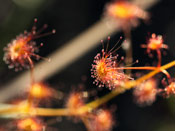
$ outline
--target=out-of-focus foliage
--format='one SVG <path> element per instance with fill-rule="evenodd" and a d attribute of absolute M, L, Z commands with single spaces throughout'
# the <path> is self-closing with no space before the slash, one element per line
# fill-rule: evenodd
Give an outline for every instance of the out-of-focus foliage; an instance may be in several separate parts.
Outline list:
<path fill-rule="evenodd" d="M 39 7 L 37 6 L 39 6 L 44 2 L 47 0 L 13 0 L 14 3 L 19 6 L 25 8 L 30 9 L 34 9 Z"/>

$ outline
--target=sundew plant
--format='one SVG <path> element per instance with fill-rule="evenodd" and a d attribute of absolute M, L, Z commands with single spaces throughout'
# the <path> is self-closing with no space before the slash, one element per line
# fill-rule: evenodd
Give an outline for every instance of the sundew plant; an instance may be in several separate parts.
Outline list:
<path fill-rule="evenodd" d="M 169 1 L 162 3 L 156 0 L 140 1 L 135 0 L 91 1 L 95 3 L 101 14 L 95 24 L 87 24 L 88 29 L 83 32 L 78 27 L 83 28 L 81 24 L 75 22 L 76 20 L 81 23 L 82 19 L 86 20 L 85 15 L 90 9 L 84 14 L 82 7 L 90 8 L 90 6 L 86 5 L 87 1 L 76 1 L 65 4 L 63 1 L 58 1 L 47 2 L 43 0 L 33 1 L 35 0 L 28 1 L 14 0 L 10 3 L 5 3 L 2 5 L 11 7 L 11 15 L 7 12 L 8 17 L 1 14 L 3 20 L 0 39 L 2 42 L 1 46 L 2 52 L 1 62 L 0 103 L 0 131 L 55 131 L 64 130 L 111 131 L 115 130 L 124 131 L 137 131 L 141 130 L 146 131 L 175 131 L 175 81 L 174 74 L 175 62 L 172 51 L 175 47 L 168 40 L 173 37 L 168 33 L 173 34 L 173 26 L 169 30 L 170 22 L 168 30 L 163 32 L 160 28 L 162 23 L 157 18 L 154 6 L 159 5 L 160 10 L 166 9 L 172 6 Z M 81 10 L 72 7 L 77 7 L 75 3 L 82 4 Z M 66 7 L 65 13 L 62 7 Z M 56 7 L 57 4 L 64 5 Z M 163 20 L 164 15 L 160 16 Z M 58 14 L 54 11 L 60 11 Z M 159 25 L 159 28 L 153 27 Z M 22 31 L 25 27 L 27 30 Z M 3 8 L 3 12 L 7 11 Z M 70 24 L 74 26 L 67 26 Z M 60 40 L 62 36 L 64 39 Z M 3 33 L 6 28 L 7 30 Z"/>

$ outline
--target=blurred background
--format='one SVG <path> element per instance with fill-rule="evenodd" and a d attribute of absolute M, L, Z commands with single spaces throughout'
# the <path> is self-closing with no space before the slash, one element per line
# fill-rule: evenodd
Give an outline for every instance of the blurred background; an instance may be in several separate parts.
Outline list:
<path fill-rule="evenodd" d="M 48 24 L 48 28 L 43 32 L 48 32 L 56 28 L 56 34 L 40 38 L 35 41 L 38 43 L 44 42 L 44 46 L 40 48 L 39 55 L 46 57 L 57 49 L 65 46 L 65 43 L 78 36 L 87 29 L 102 18 L 104 9 L 106 3 L 110 2 L 110 0 L 76 0 L 72 1 L 68 0 L 0 0 L 0 76 L 0 90 L 3 90 L 3 85 L 8 83 L 26 70 L 18 72 L 8 69 L 7 65 L 4 63 L 3 58 L 4 53 L 3 48 L 17 36 L 25 30 L 30 31 L 33 25 L 34 18 L 38 18 L 37 27 L 41 28 L 44 24 Z M 116 124 L 112 130 L 123 131 L 175 131 L 175 98 L 173 97 L 167 99 L 160 97 L 157 98 L 156 102 L 150 106 L 144 107 L 140 107 L 133 102 L 132 91 L 127 91 L 127 92 L 118 96 L 105 104 L 105 108 L 115 108 L 114 113 Z M 175 32 L 175 0 L 159 0 L 158 3 L 147 10 L 151 15 L 150 21 L 146 23 L 140 20 L 140 25 L 132 30 L 132 43 L 134 55 L 133 59 L 140 62 L 134 66 L 142 66 L 153 63 L 156 59 L 150 58 L 146 55 L 145 49 L 140 48 L 141 44 L 145 43 L 150 33 L 154 33 L 163 35 L 165 42 L 169 47 L 169 51 L 166 51 L 166 55 L 162 57 L 164 64 L 174 60 L 175 54 L 175 44 L 174 46 L 175 38 L 174 36 Z M 91 50 L 81 56 L 75 61 L 68 65 L 59 72 L 50 77 L 44 81 L 53 88 L 60 91 L 64 94 L 63 100 L 55 100 L 49 104 L 49 107 L 56 108 L 65 106 L 66 97 L 74 90 L 87 90 L 91 92 L 97 91 L 94 96 L 90 98 L 90 100 L 102 96 L 110 91 L 106 88 L 100 89 L 93 84 L 93 78 L 91 78 L 91 65 L 96 54 L 101 51 L 100 40 L 98 45 Z M 43 118 L 44 121 L 51 129 L 63 131 L 73 131 L 86 130 L 83 124 L 80 122 L 75 123 L 68 118 L 58 118 Z M 118 41 L 119 37 L 123 35 L 122 31 L 115 33 L 111 36 L 110 44 L 111 48 Z M 125 55 L 124 51 L 121 49 L 116 53 L 121 56 Z M 61 63 L 65 58 L 63 57 L 62 59 L 58 59 L 57 63 Z M 170 72 L 174 77 L 174 70 L 171 68 Z M 3 118 L 0 122 L 2 123 L 0 126 L 4 126 Z M 161 82 L 162 76 L 159 76 Z M 81 50 L 79 47 L 77 50 Z"/>

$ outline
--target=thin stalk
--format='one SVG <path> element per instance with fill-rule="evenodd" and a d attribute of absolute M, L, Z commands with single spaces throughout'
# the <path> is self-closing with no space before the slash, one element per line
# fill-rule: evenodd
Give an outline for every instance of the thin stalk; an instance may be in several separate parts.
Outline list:
<path fill-rule="evenodd" d="M 149 66 L 151 67 L 147 66 L 145 67 L 117 67 L 114 69 L 120 69 L 133 70 L 153 70 L 157 69 L 157 67 L 153 67 Z"/>
<path fill-rule="evenodd" d="M 35 84 L 34 73 L 34 64 L 30 57 L 27 57 L 28 60 L 30 64 L 30 75 L 31 83 L 29 91 L 28 100 L 28 104 L 29 108 L 30 108 L 32 104 L 33 98 L 30 92 L 32 90 L 33 86 L 34 82 Z"/>
<path fill-rule="evenodd" d="M 160 67 L 161 65 L 161 52 L 159 48 L 157 51 L 158 63 L 157 67 Z"/>
<path fill-rule="evenodd" d="M 64 108 L 60 109 L 45 108 L 34 108 L 31 110 L 31 114 L 33 115 L 42 116 L 69 116 L 74 114 L 72 113 L 71 113 L 69 109 Z"/>
<path fill-rule="evenodd" d="M 153 70 L 160 69 L 160 67 L 152 67 L 146 66 L 148 67 L 118 67 L 114 69 L 119 69 L 117 70 L 122 69 L 129 70 L 127 69 L 132 70 Z M 169 73 L 165 70 L 163 70 L 159 71 L 166 75 L 167 78 L 170 79 L 171 79 L 171 77 Z"/>

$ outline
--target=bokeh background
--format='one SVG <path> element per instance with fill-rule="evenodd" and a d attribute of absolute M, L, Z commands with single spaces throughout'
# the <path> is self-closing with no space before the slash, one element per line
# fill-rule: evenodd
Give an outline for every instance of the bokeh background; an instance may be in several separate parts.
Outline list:
<path fill-rule="evenodd" d="M 80 34 L 102 18 L 105 4 L 111 1 L 109 0 L 76 0 L 72 1 L 68 0 L 0 0 L 0 90 L 3 89 L 3 85 L 9 82 L 24 71 L 17 72 L 8 69 L 7 65 L 3 61 L 3 48 L 14 38 L 25 30 L 30 30 L 33 25 L 34 18 L 38 19 L 37 27 L 40 28 L 44 24 L 48 24 L 48 27 L 45 32 L 51 31 L 52 29 L 56 29 L 56 34 L 41 38 L 36 40 L 39 43 L 43 42 L 44 46 L 40 48 L 39 55 L 46 57 L 57 49 L 62 48 L 64 44 Z M 175 131 L 175 98 L 173 97 L 166 99 L 158 97 L 155 103 L 147 107 L 140 107 L 133 102 L 132 91 L 129 91 L 114 98 L 104 106 L 107 108 L 116 108 L 114 113 L 116 124 L 112 130 L 123 131 Z M 152 58 L 151 59 L 146 55 L 145 50 L 140 48 L 140 44 L 146 43 L 146 37 L 148 37 L 150 33 L 154 33 L 163 35 L 165 42 L 169 47 L 169 49 L 163 57 L 163 64 L 174 60 L 175 56 L 175 36 L 175 0 L 160 0 L 159 2 L 148 10 L 151 15 L 150 21 L 146 23 L 142 21 L 140 25 L 132 30 L 132 44 L 134 52 L 134 60 L 138 59 L 139 63 L 135 66 L 142 66 L 148 63 L 152 63 L 156 60 Z M 49 106 L 54 108 L 64 106 L 66 98 L 72 90 L 82 90 L 97 91 L 95 96 L 89 100 L 93 100 L 94 98 L 102 96 L 110 91 L 107 89 L 99 89 L 93 84 L 93 80 L 90 75 L 91 64 L 95 55 L 102 50 L 100 44 L 97 47 L 85 54 L 62 70 L 61 72 L 57 73 L 45 81 L 48 84 L 55 89 L 63 92 L 64 94 L 63 100 L 54 100 Z M 68 118 L 62 118 L 43 118 L 44 122 L 52 129 L 49 130 L 72 131 L 86 130 L 84 126 L 81 122 L 74 122 Z M 112 47 L 123 33 L 119 32 L 112 35 L 111 37 L 110 46 Z M 117 53 L 122 56 L 124 52 L 121 48 Z M 64 58 L 58 59 L 58 63 L 61 63 Z M 174 71 L 173 69 L 169 72 L 174 76 Z M 4 126 L 3 118 L 0 126 Z M 163 76 L 159 76 L 160 82 Z M 11 122 L 8 118 L 7 122 Z M 81 50 L 78 47 L 77 50 Z"/>

